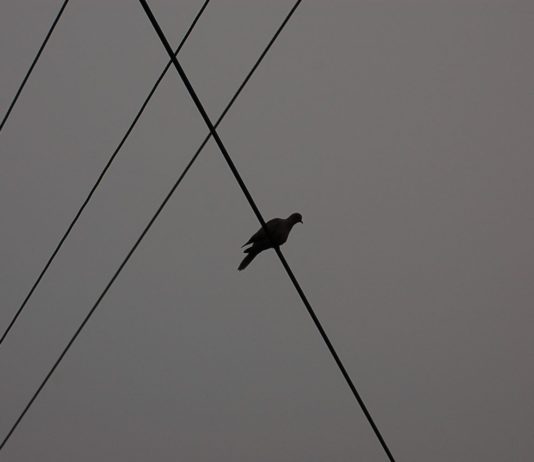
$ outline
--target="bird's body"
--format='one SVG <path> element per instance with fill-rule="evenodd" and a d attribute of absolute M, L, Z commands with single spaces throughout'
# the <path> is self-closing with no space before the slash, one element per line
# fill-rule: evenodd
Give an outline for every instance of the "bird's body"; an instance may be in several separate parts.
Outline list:
<path fill-rule="evenodd" d="M 298 213 L 294 213 L 285 219 L 279 218 L 270 219 L 266 224 L 267 233 L 263 227 L 250 238 L 243 246 L 252 245 L 243 251 L 247 254 L 237 269 L 242 270 L 261 252 L 267 249 L 280 246 L 286 242 L 290 231 L 296 223 L 302 223 L 302 216 Z"/>

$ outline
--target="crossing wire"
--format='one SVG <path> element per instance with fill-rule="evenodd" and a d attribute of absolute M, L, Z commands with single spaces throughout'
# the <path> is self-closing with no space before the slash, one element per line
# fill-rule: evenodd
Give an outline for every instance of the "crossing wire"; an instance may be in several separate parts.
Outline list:
<path fill-rule="evenodd" d="M 47 271 L 86 207 L 127 139 L 143 113 L 156 90 L 172 63 L 172 60 L 169 60 L 142 104 L 136 115 L 98 177 L 96 181 L 72 220 L 45 264 L 29 291 L 0 338 L 0 346 L 11 330 Z M 197 14 L 188 30 L 182 39 L 174 54 L 176 55 L 180 52 L 182 48 L 208 4 L 211 0 L 206 0 Z"/>
<path fill-rule="evenodd" d="M 0 451 L 4 448 L 7 442 L 26 414 L 62 360 L 95 311 L 98 306 L 121 272 L 170 199 L 200 154 L 212 135 L 211 131 L 205 138 L 172 187 L 124 259 L 76 331 L 35 392 L 4 438 L 0 446 Z M 302 0 L 297 0 L 245 78 L 217 120 L 215 127 L 219 125 L 230 109 L 268 52 Z"/>
<path fill-rule="evenodd" d="M 209 129 L 227 163 L 246 198 L 269 239 L 273 241 L 267 228 L 266 223 L 250 193 L 247 188 L 209 117 L 183 69 L 176 58 L 172 54 L 172 50 L 162 30 L 152 12 L 146 0 L 139 0 L 164 47 L 171 58 L 176 69 L 201 115 Z M 308 312 L 317 328 L 359 405 L 362 409 L 374 432 L 391 462 L 395 462 L 391 452 L 343 364 L 325 331 L 315 313 L 289 265 L 278 246 L 274 246 L 275 250 L 294 286 L 302 300 Z"/>
<path fill-rule="evenodd" d="M 0 132 L 1 132 L 15 105 L 23 89 L 43 51 L 62 14 L 69 1 L 70 0 L 64 0 L 64 1 L 50 28 L 47 33 L 44 40 L 39 49 L 26 74 L 21 83 L 0 124 Z"/>

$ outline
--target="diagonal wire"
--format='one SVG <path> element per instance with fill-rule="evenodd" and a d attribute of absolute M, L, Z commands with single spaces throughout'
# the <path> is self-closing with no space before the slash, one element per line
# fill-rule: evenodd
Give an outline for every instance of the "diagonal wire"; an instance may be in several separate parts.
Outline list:
<path fill-rule="evenodd" d="M 267 236 L 272 240 L 266 225 L 265 221 L 240 175 L 217 132 L 179 62 L 172 54 L 172 50 L 165 36 L 156 19 L 152 13 L 146 0 L 139 0 L 143 8 L 154 28 L 165 49 L 170 56 L 176 69 L 201 115 L 209 129 L 227 163 L 260 223 L 265 231 Z M 309 302 L 281 251 L 279 247 L 274 246 L 276 252 L 293 284 L 334 359 L 353 394 L 364 413 L 378 439 L 391 462 L 395 462 L 393 456 L 374 421 L 343 364 Z"/>
<path fill-rule="evenodd" d="M 64 0 L 64 1 L 58 13 L 45 37 L 45 38 L 38 51 L 26 74 L 21 83 L 0 124 L 0 133 L 3 128 L 13 109 L 23 89 L 43 51 L 62 14 L 69 0 Z"/>
<path fill-rule="evenodd" d="M 37 278 L 5 330 L 0 338 L 0 345 L 1 345 L 17 320 L 45 274 L 86 207 L 119 152 L 143 113 L 153 95 L 172 63 L 173 61 L 169 60 L 144 101 L 133 120 L 128 128 L 92 187 L 90 191 L 56 246 Z M 207 6 L 210 0 L 205 0 L 201 8 L 197 14 L 188 30 L 181 41 L 174 54 L 178 54 Z"/>
<path fill-rule="evenodd" d="M 94 312 L 112 285 L 164 208 L 187 173 L 211 137 L 211 132 L 205 138 L 175 183 L 130 250 L 80 325 L 50 370 L 4 438 L 0 446 L 1 451 L 29 409 L 44 387 Z M 248 74 L 217 120 L 215 127 L 218 126 L 234 103 L 241 92 L 289 20 L 302 0 L 297 0 L 296 2 Z"/>

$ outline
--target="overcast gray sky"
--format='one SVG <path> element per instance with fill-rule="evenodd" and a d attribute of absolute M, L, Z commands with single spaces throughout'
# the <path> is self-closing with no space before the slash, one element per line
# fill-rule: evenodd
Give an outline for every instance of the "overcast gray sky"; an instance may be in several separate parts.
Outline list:
<path fill-rule="evenodd" d="M 534 448 L 533 352 L 534 196 L 534 3 L 529 0 L 402 0 L 330 1 L 305 0 L 218 131 L 266 218 L 302 212 L 305 224 L 296 226 L 283 250 L 398 461 L 442 462 L 531 461 Z M 273 252 L 263 253 L 246 271 L 237 272 L 241 245 L 259 226 L 215 145 L 210 143 L 4 450 L 2 461 L 327 461 L 382 461 L 386 458 Z M 168 58 L 137 1 L 71 1 L 0 137 L 0 249 L 1 329 L 9 322 Z M 3 437 L 208 130 L 175 72 L 171 71 L 0 352 L 0 432 Z M 180 60 L 212 118 L 216 118 L 292 5 L 292 1 L 213 0 L 185 46 Z M 60 0 L 3 0 L 0 5 L 0 106 L 4 112 L 59 7 Z M 178 43 L 201 5 L 201 0 L 154 0 L 150 2 L 172 44 Z"/>

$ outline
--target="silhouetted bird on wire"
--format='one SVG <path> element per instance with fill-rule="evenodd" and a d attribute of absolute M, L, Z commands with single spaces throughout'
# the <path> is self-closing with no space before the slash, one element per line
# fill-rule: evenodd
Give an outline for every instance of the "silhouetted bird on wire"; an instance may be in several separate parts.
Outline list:
<path fill-rule="evenodd" d="M 280 246 L 285 243 L 292 228 L 297 223 L 302 223 L 302 215 L 299 213 L 294 213 L 285 219 L 277 218 L 269 220 L 266 225 L 270 238 L 267 235 L 263 227 L 250 238 L 242 247 L 253 244 L 248 248 L 243 251 L 247 254 L 237 269 L 240 271 L 247 267 L 254 258 L 261 252 L 267 249 Z"/>

